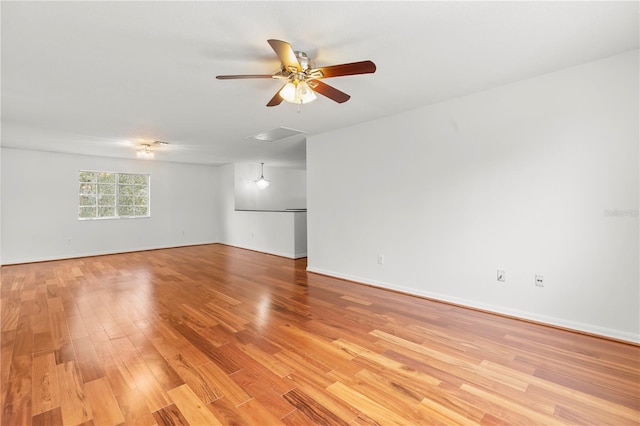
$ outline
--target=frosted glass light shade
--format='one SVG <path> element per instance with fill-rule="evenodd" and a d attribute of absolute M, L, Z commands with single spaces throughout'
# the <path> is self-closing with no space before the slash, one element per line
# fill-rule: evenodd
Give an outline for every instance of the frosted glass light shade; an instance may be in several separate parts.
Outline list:
<path fill-rule="evenodd" d="M 296 89 L 296 97 L 297 103 L 301 103 L 303 104 L 308 103 L 316 99 L 317 97 L 313 91 L 305 81 L 300 81 Z"/>
<path fill-rule="evenodd" d="M 153 159 L 154 157 L 154 153 L 150 150 L 149 149 L 149 145 L 145 144 L 144 145 L 140 147 L 137 151 L 136 156 L 137 154 L 137 158 L 146 159 Z"/>
<path fill-rule="evenodd" d="M 305 81 L 296 80 L 288 83 L 279 91 L 280 96 L 286 101 L 291 103 L 302 104 L 308 103 L 316 99 L 317 97 L 315 93 Z"/>
<path fill-rule="evenodd" d="M 257 185 L 259 189 L 264 189 L 269 186 L 270 182 L 269 182 L 263 177 L 260 178 L 260 179 L 256 181 L 256 185 Z"/>
<path fill-rule="evenodd" d="M 295 103 L 296 91 L 296 87 L 293 82 L 289 82 L 281 89 L 279 93 L 280 95 L 284 100 L 288 102 Z"/>

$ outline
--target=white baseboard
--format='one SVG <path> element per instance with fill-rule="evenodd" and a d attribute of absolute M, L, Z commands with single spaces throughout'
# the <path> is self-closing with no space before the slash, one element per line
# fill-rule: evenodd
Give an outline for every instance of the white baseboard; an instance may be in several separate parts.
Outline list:
<path fill-rule="evenodd" d="M 564 319 L 542 315 L 530 312 L 517 310 L 501 306 L 496 306 L 472 300 L 458 298 L 442 294 L 423 291 L 413 288 L 405 287 L 393 284 L 335 272 L 318 268 L 308 267 L 307 271 L 364 284 L 380 288 L 391 290 L 467 307 L 535 322 L 600 336 L 633 343 L 640 343 L 640 336 L 632 333 Z"/>
<path fill-rule="evenodd" d="M 42 262 L 69 259 L 116 254 L 130 253 L 134 252 L 154 250 L 174 248 L 220 243 L 216 241 L 213 242 L 200 242 L 177 245 L 157 246 L 141 247 L 116 250 L 95 251 L 78 253 L 72 253 L 56 256 L 35 257 L 31 258 L 15 259 L 2 264 L 4 266 L 20 264 Z"/>
<path fill-rule="evenodd" d="M 255 247 L 233 244 L 225 242 L 221 242 L 221 244 L 252 251 L 283 257 L 291 259 L 296 259 L 306 257 L 306 253 L 302 254 L 287 253 L 269 249 L 265 249 L 260 247 Z"/>

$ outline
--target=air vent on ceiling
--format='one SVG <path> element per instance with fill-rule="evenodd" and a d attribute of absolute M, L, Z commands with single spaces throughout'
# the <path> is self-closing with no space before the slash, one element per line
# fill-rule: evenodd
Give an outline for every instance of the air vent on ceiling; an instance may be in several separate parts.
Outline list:
<path fill-rule="evenodd" d="M 283 127 L 279 127 L 274 129 L 262 132 L 252 136 L 248 137 L 248 139 L 264 142 L 273 142 L 278 141 L 294 136 L 307 133 L 306 132 L 289 128 Z"/>

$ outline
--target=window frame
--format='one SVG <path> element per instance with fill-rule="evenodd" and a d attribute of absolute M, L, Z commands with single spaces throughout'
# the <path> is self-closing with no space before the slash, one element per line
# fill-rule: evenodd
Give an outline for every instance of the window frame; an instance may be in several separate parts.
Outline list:
<path fill-rule="evenodd" d="M 151 195 L 150 180 L 150 174 L 146 173 L 118 172 L 99 170 L 88 170 L 84 169 L 78 171 L 77 179 L 78 191 L 77 197 L 78 209 L 77 211 L 78 219 L 82 221 L 89 220 L 137 219 L 151 218 L 151 210 L 150 201 Z M 130 186 L 140 186 L 144 184 L 128 183 L 120 183 L 120 175 L 144 176 L 146 184 L 146 215 L 123 215 L 119 214 L 120 207 L 119 198 L 121 187 Z M 98 216 L 98 209 L 102 206 L 113 206 L 114 211 L 114 215 L 108 216 Z M 99 195 L 109 195 L 114 197 L 114 204 L 104 205 L 99 204 Z M 96 185 L 96 189 L 94 194 L 82 194 L 82 185 L 87 183 Z M 103 183 L 99 182 L 97 174 L 101 173 L 113 175 L 113 183 Z M 109 194 L 98 194 L 98 185 L 108 185 L 113 186 L 113 193 Z M 81 217 L 81 208 L 91 207 L 95 208 L 95 216 L 87 217 Z M 95 197 L 95 205 L 81 205 L 81 197 L 88 195 Z M 82 173 L 92 173 L 96 174 L 96 180 L 92 182 L 82 182 L 81 177 Z M 135 197 L 141 196 L 130 194 L 134 200 L 132 205 L 123 205 L 126 207 L 131 207 L 134 212 L 136 207 L 142 207 L 135 204 Z"/>

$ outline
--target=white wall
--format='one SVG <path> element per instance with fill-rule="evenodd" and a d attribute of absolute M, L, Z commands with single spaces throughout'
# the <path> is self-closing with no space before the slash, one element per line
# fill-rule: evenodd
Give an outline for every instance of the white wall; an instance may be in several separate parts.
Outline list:
<path fill-rule="evenodd" d="M 1 198 L 2 190 L 2 149 L 0 149 L 0 225 L 2 222 L 2 202 Z M 2 226 L 0 226 L 0 265 L 4 264 L 3 263 L 2 256 Z"/>
<path fill-rule="evenodd" d="M 640 341 L 639 246 L 638 208 L 639 190 L 639 143 L 638 52 L 635 51 L 368 123 L 308 138 L 307 151 L 309 270 L 525 318 L 636 342 Z M 496 269 L 506 269 L 506 283 L 496 282 Z M 536 273 L 544 276 L 544 288 L 533 285 Z M 377 264 L 378 254 L 384 255 L 384 265 Z"/>
<path fill-rule="evenodd" d="M 306 212 L 288 212 L 276 211 L 272 212 L 258 211 L 236 211 L 235 202 L 235 167 L 233 163 L 220 167 L 222 221 L 224 225 L 221 230 L 221 236 L 220 241 L 225 244 L 291 258 L 297 258 L 306 256 L 306 239 L 303 244 L 299 235 L 301 227 L 302 216 L 306 217 Z M 304 232 L 306 238 L 306 226 Z"/>
<path fill-rule="evenodd" d="M 128 160 L 2 148 L 1 234 L 2 263 L 7 264 L 186 245 L 218 242 L 220 229 L 219 190 L 219 171 L 216 167 L 138 160 Z M 151 218 L 78 221 L 78 170 L 93 170 L 150 174 Z"/>
<path fill-rule="evenodd" d="M 261 175 L 261 164 L 251 163 L 235 163 L 235 208 L 249 210 L 271 210 L 306 209 L 306 171 L 293 169 L 264 167 L 264 175 L 266 180 L 270 181 L 270 185 L 264 189 L 258 188 L 255 182 Z"/>
<path fill-rule="evenodd" d="M 294 227 L 294 254 L 294 258 L 307 257 L 307 212 L 297 212 L 293 213 Z"/>

